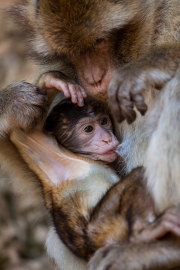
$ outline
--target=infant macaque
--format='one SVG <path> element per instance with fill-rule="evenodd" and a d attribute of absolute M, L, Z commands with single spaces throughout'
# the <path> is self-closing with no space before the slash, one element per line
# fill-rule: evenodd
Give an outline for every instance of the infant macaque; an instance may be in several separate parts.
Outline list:
<path fill-rule="evenodd" d="M 76 104 L 72 103 L 71 99 L 64 99 L 54 107 L 47 118 L 45 125 L 45 130 L 51 133 L 61 145 L 73 152 L 90 158 L 96 160 L 101 161 L 105 163 L 109 163 L 114 162 L 117 158 L 116 148 L 119 144 L 119 142 L 113 133 L 113 120 L 111 115 L 107 108 L 107 104 L 100 102 L 94 100 L 88 97 L 84 102 L 86 104 L 82 107 L 80 107 Z"/>
<path fill-rule="evenodd" d="M 131 241 L 150 242 L 145 246 L 148 254 L 152 249 L 155 255 L 158 254 L 156 264 L 158 269 L 170 269 L 162 267 L 161 253 L 167 253 L 168 249 L 173 249 L 176 255 L 180 248 L 180 242 L 178 236 L 180 236 L 180 211 L 176 208 L 169 209 L 159 217 L 157 215 L 153 200 L 147 189 L 146 184 L 143 167 L 139 167 L 135 169 L 123 179 L 118 176 L 116 167 L 112 170 L 111 166 L 117 159 L 116 149 L 119 143 L 113 133 L 113 119 L 110 113 L 102 102 L 87 98 L 83 107 L 73 104 L 69 99 L 62 101 L 52 109 L 43 128 L 56 138 L 59 143 L 59 147 L 51 136 L 47 136 L 37 130 L 31 133 L 25 133 L 21 130 L 15 130 L 11 136 L 11 139 L 14 143 L 31 170 L 37 175 L 41 185 L 45 204 L 52 218 L 55 229 L 59 237 L 64 243 L 73 253 L 87 261 L 91 258 L 94 253 L 101 247 L 113 244 L 119 244 L 123 247 L 126 242 L 128 250 Z M 176 236 L 166 238 L 166 236 L 170 232 Z M 170 261 L 172 256 L 168 256 Z"/>
<path fill-rule="evenodd" d="M 113 133 L 113 119 L 111 114 L 107 109 L 107 104 L 87 98 L 83 107 L 73 104 L 70 99 L 66 99 L 57 104 L 52 110 L 47 118 L 43 128 L 55 137 L 59 144 L 73 152 L 97 161 L 100 165 L 100 171 L 96 176 L 71 180 L 59 182 L 59 173 L 57 173 L 57 185 L 51 186 L 48 190 L 52 189 L 51 196 L 45 196 L 45 200 L 52 200 L 54 204 L 46 202 L 47 207 L 51 214 L 58 234 L 62 241 L 78 256 L 88 261 L 98 248 L 116 243 L 126 243 L 130 241 L 155 241 L 170 232 L 180 236 L 180 214 L 178 209 L 174 208 L 167 211 L 161 217 L 157 217 L 153 201 L 146 188 L 144 177 L 144 171 L 143 167 L 139 167 L 134 170 L 122 180 L 111 170 L 104 173 L 106 164 L 111 165 L 118 157 L 116 150 L 119 143 Z M 40 173 L 40 178 L 46 191 L 47 183 Z M 48 158 L 53 162 L 54 156 L 51 158 L 51 149 L 49 148 Z M 162 244 L 163 248 L 173 243 L 169 239 L 167 244 Z M 109 183 L 109 177 L 116 180 Z M 42 139 L 38 139 L 40 144 L 44 144 Z M 58 171 L 63 166 L 60 162 Z M 99 195 L 94 197 L 96 191 Z M 46 148 L 51 147 L 47 143 Z M 64 168 L 62 174 L 66 174 Z M 43 152 L 40 157 L 43 159 Z M 103 187 L 102 182 L 107 186 Z M 56 151 L 54 148 L 53 155 Z"/>

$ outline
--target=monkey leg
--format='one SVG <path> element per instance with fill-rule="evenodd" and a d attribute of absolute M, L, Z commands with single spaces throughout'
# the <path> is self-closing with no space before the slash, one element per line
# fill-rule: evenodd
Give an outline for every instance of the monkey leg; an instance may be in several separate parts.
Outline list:
<path fill-rule="evenodd" d="M 82 87 L 76 83 L 69 80 L 63 73 L 57 71 L 45 73 L 40 77 L 38 82 L 36 83 L 40 86 L 47 89 L 47 91 L 51 91 L 48 89 L 56 89 L 63 92 L 64 96 L 68 98 L 69 97 L 71 97 L 72 102 L 78 104 L 78 106 L 83 106 L 84 104 L 83 99 L 87 97 L 86 93 Z"/>

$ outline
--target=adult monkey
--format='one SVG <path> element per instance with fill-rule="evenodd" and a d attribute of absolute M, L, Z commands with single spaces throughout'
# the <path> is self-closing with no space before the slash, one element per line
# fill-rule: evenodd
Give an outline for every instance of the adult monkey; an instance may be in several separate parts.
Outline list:
<path fill-rule="evenodd" d="M 112 78 L 109 90 L 110 103 L 117 119 L 121 122 L 125 117 L 130 123 L 134 120 L 135 114 L 132 108 L 134 104 L 140 112 L 144 113 L 147 109 L 142 97 L 142 91 L 146 89 L 144 95 L 147 104 L 150 108 L 157 93 L 151 88 L 162 88 L 170 80 L 156 107 L 160 121 L 167 114 L 158 107 L 164 100 L 169 89 L 174 89 L 178 91 L 179 76 L 172 80 L 179 65 L 180 59 L 179 31 L 180 13 L 180 4 L 178 0 L 172 1 L 151 1 L 133 0 L 115 1 L 107 0 L 99 1 L 95 0 L 79 1 L 68 0 L 64 1 L 42 0 L 33 2 L 29 0 L 24 5 L 17 7 L 16 13 L 24 20 L 24 26 L 27 30 L 28 35 L 32 38 L 32 54 L 43 63 L 42 73 L 53 71 L 40 77 L 41 84 L 48 88 L 54 87 L 67 89 L 67 94 L 75 89 L 81 93 L 77 102 L 81 103 L 82 97 L 82 86 L 88 94 L 96 95 L 98 99 L 104 97 L 113 71 L 119 67 L 121 67 Z M 179 141 L 178 132 L 174 132 L 172 126 L 178 128 L 173 121 L 162 129 L 159 121 L 152 124 L 152 128 L 148 130 L 148 115 L 143 118 L 139 118 L 133 125 L 129 126 L 124 122 L 121 126 L 123 139 L 121 155 L 125 155 L 127 162 L 127 171 L 143 163 L 149 134 L 155 130 L 161 130 L 163 137 L 163 145 L 168 147 L 169 143 L 165 138 L 163 131 L 168 129 L 171 136 L 176 134 L 175 141 Z M 154 198 L 160 212 L 175 202 L 169 198 L 176 199 L 168 191 L 166 180 L 168 173 L 168 165 L 165 172 L 162 163 L 157 166 L 158 171 L 164 173 L 163 178 L 160 172 L 161 192 L 157 191 L 158 187 L 154 185 Z M 174 106 L 165 108 L 171 117 L 177 117 L 178 103 Z M 178 164 L 179 152 L 176 147 L 174 157 Z M 152 171 L 147 160 L 147 168 L 151 175 Z M 170 169 L 175 165 L 171 160 Z M 165 201 L 161 196 L 165 193 Z M 178 178 L 172 176 L 172 181 Z M 156 118 L 151 117 L 152 123 Z M 163 147 L 159 152 L 163 154 Z M 177 165 L 174 172 L 178 172 Z M 176 195 L 178 185 L 176 181 Z M 150 153 L 150 157 L 154 156 Z"/>
<path fill-rule="evenodd" d="M 143 115 L 146 111 L 148 103 L 149 111 L 154 102 L 155 98 L 160 93 L 154 89 L 160 89 L 175 76 L 180 63 L 180 34 L 179 30 L 180 16 L 180 4 L 179 0 L 171 1 L 163 0 L 159 1 L 125 0 L 114 1 L 110 0 L 86 0 L 82 1 L 70 0 L 43 0 L 34 1 L 26 0 L 24 5 L 20 5 L 13 11 L 23 26 L 30 38 L 29 49 L 33 57 L 42 62 L 41 75 L 38 84 L 51 88 L 63 89 L 66 96 L 73 95 L 74 92 L 79 93 L 79 99 L 73 101 L 81 104 L 85 89 L 88 94 L 94 95 L 98 98 L 106 98 L 107 88 L 109 84 L 109 102 L 118 121 L 127 119 L 129 123 L 135 120 L 136 114 L 133 109 L 134 104 Z M 148 115 L 143 118 L 139 117 L 135 123 L 129 126 L 125 122 L 120 125 L 122 144 L 121 155 L 125 157 L 127 162 L 127 172 L 139 165 L 144 163 L 144 153 L 149 135 L 146 126 Z M 165 206 L 159 206 L 161 212 Z M 168 88 L 174 88 L 172 83 Z M 177 73 L 176 82 L 179 77 Z"/>

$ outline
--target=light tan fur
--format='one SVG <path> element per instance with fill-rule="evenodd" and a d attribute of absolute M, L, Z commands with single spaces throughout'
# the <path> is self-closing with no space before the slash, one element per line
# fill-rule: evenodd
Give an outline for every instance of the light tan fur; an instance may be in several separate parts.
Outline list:
<path fill-rule="evenodd" d="M 179 75 L 174 78 L 180 61 L 180 37 L 179 33 L 180 13 L 180 0 L 166 0 L 154 1 L 148 0 L 100 1 L 96 0 L 78 1 L 72 0 L 60 1 L 46 0 L 40 1 L 40 9 L 35 8 L 34 1 L 28 0 L 26 5 L 22 5 L 14 10 L 31 39 L 29 50 L 33 53 L 35 58 L 42 61 L 42 68 L 39 72 L 39 75 L 49 71 L 58 71 L 64 73 L 69 80 L 82 85 L 88 93 L 99 98 L 107 98 L 107 90 L 110 78 L 109 99 L 113 111 L 117 101 L 119 107 L 114 113 L 118 120 L 126 118 L 134 120 L 136 116 L 132 112 L 132 97 L 141 104 L 140 111 L 145 112 L 144 105 L 138 98 L 143 93 L 147 102 L 149 111 L 145 117 L 140 117 L 139 113 L 136 122 L 129 126 L 125 123 L 117 127 L 119 137 L 122 141 L 122 147 L 120 151 L 127 163 L 127 172 L 139 165 L 146 164 L 149 184 L 155 197 L 159 210 L 178 202 L 174 193 L 178 188 L 170 189 L 166 171 L 170 175 L 179 162 L 179 152 L 178 148 L 170 162 L 163 162 L 164 152 L 164 145 L 168 149 L 178 145 L 180 132 L 176 123 L 172 124 L 174 113 L 177 118 L 178 103 L 171 107 L 171 102 L 168 103 L 166 115 L 172 115 L 167 125 L 164 120 L 163 132 L 160 128 L 156 113 L 160 112 L 160 116 L 164 117 L 164 108 L 159 112 L 159 109 L 166 99 L 164 92 L 179 89 Z M 11 131 L 13 124 L 18 127 L 29 128 L 38 114 L 31 110 L 30 116 L 25 113 L 21 119 L 17 113 L 12 119 L 11 110 L 6 110 L 6 105 L 13 103 L 11 98 L 7 103 L 3 96 L 0 105 L 0 116 L 7 121 L 6 128 L 2 121 L 0 135 L 3 136 Z M 158 200 L 159 186 L 154 182 L 154 178 L 160 183 L 161 195 L 168 193 L 166 205 Z M 173 134 L 175 128 L 177 128 L 174 145 L 172 139 L 167 139 L 167 131 Z M 152 161 L 159 145 L 161 152 L 158 159 Z M 161 135 L 162 146 L 155 133 L 158 127 Z M 26 112 L 30 110 L 22 106 L 20 101 L 19 111 Z M 162 164 L 169 164 L 169 170 L 164 170 Z M 19 170 L 11 171 L 11 176 L 19 174 Z M 112 264 L 120 259 L 116 253 Z M 62 258 L 57 257 L 56 261 L 61 269 L 60 262 Z M 22 171 L 20 176 L 27 177 L 26 171 Z M 148 156 L 146 160 L 146 152 L 149 140 Z M 155 178 L 149 176 L 156 170 Z M 156 96 L 159 96 L 158 102 L 154 104 Z M 61 2 L 62 10 L 56 6 Z M 25 87 L 27 93 L 33 89 Z M 28 120 L 25 126 L 21 120 Z M 116 73 L 112 75 L 112 71 L 118 69 Z M 13 167 L 19 166 L 19 160 Z M 179 186 L 176 179 L 173 183 Z M 107 78 L 103 73 L 107 70 Z M 83 9 L 86 3 L 88 9 Z M 161 87 L 162 93 L 157 92 Z M 152 129 L 148 126 L 152 122 Z M 14 124 L 14 120 L 17 115 L 17 120 Z M 30 117 L 31 124 L 27 123 Z M 106 78 L 104 85 L 102 79 Z M 84 12 L 84 17 L 79 15 Z M 151 109 L 152 115 L 148 116 Z M 54 245 L 49 240 L 48 244 Z M 2 155 L 2 163 L 5 156 Z M 164 171 L 167 177 L 164 178 Z M 71 8 L 76 6 L 76 10 Z M 7 164 L 3 165 L 7 169 Z"/>
<path fill-rule="evenodd" d="M 157 99 L 158 106 L 156 106 L 153 112 L 149 115 L 150 119 L 149 123 L 150 123 L 149 129 L 152 134 L 148 147 L 145 162 L 146 169 L 147 183 L 148 187 L 151 192 L 156 204 L 157 210 L 160 212 L 162 212 L 170 206 L 176 205 L 180 205 L 180 186 L 179 182 L 180 170 L 180 150 L 179 152 L 180 140 L 179 128 L 180 122 L 180 68 L 175 77 L 167 84 L 163 90 L 161 98 Z M 158 119 L 158 123 L 153 123 L 154 116 Z M 166 143 L 162 138 L 166 137 Z"/>

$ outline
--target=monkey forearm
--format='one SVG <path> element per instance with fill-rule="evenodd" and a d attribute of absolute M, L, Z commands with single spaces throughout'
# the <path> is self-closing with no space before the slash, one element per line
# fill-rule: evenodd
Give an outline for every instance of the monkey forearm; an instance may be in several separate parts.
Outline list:
<path fill-rule="evenodd" d="M 166 240 L 162 240 L 158 242 L 147 243 L 129 244 L 130 243 L 119 245 L 115 245 L 103 248 L 102 248 L 96 252 L 95 256 L 91 259 L 90 264 L 90 270 L 105 270 L 108 265 L 108 269 L 115 269 L 122 270 L 126 269 L 131 270 L 139 270 L 144 269 L 148 270 L 161 269 L 165 270 L 180 266 L 180 259 L 179 255 L 180 249 L 180 243 L 179 239 L 172 239 Z"/>

